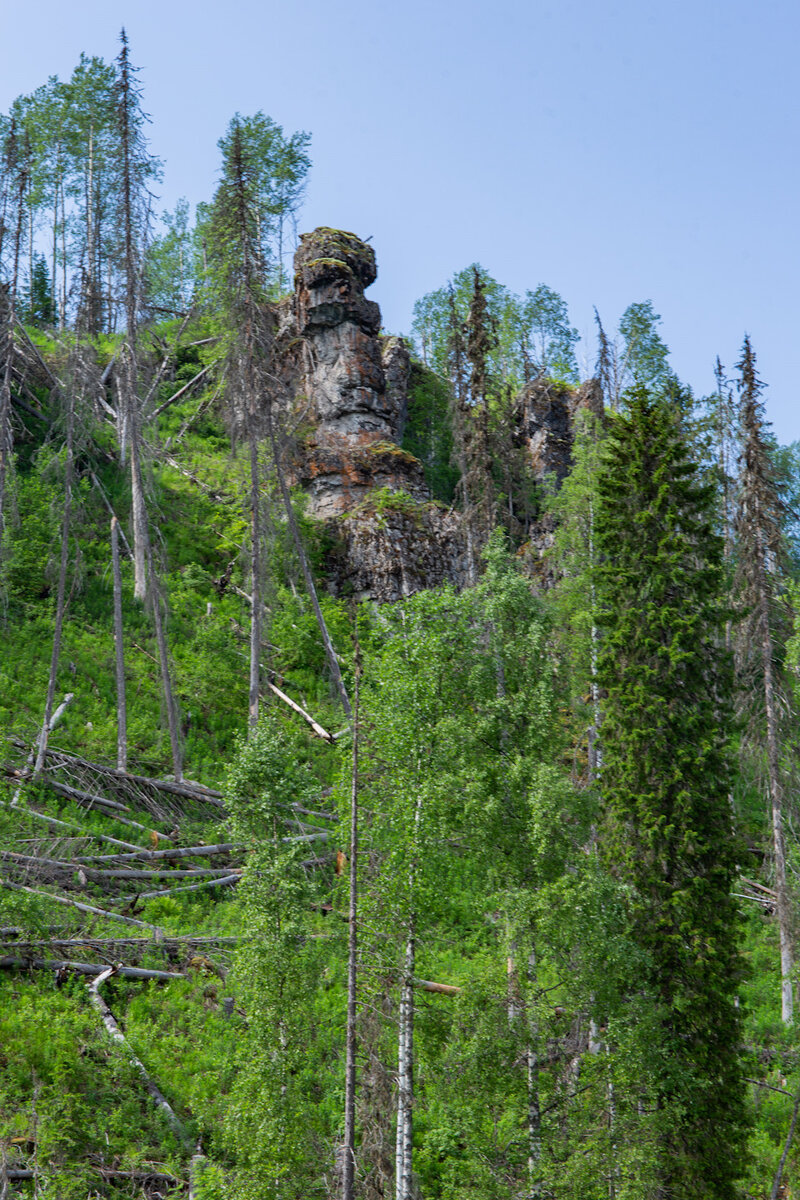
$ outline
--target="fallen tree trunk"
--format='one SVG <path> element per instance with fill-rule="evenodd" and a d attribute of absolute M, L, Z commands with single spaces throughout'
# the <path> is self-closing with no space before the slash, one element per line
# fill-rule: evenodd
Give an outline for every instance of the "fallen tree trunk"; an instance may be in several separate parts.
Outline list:
<path fill-rule="evenodd" d="M 154 850 L 143 848 L 137 849 L 136 853 L 113 855 L 99 855 L 82 857 L 81 861 L 86 862 L 115 861 L 132 860 L 140 858 L 150 861 L 163 859 L 168 860 L 187 857 L 210 857 L 218 854 L 240 852 L 247 848 L 242 843 L 223 843 L 211 845 L 174 848 L 170 848 L 163 850 Z"/>
<path fill-rule="evenodd" d="M 0 935 L 18 934 L 12 941 L 0 941 L 0 949 L 19 949 L 27 952 L 44 947 L 55 947 L 76 946 L 91 949 L 99 949 L 105 947 L 137 949 L 152 949 L 154 943 L 152 938 L 146 937 L 95 938 L 91 936 L 71 938 L 63 938 L 58 936 L 35 938 L 23 938 L 19 936 L 26 932 L 19 927 L 0 929 Z M 164 949 L 210 945 L 239 945 L 243 939 L 238 936 L 220 936 L 210 934 L 206 935 L 179 935 L 162 938 L 157 945 Z"/>
<path fill-rule="evenodd" d="M 463 990 L 461 987 L 430 981 L 418 979 L 412 980 L 412 986 L 424 991 L 452 996 L 462 995 Z"/>
<path fill-rule="evenodd" d="M 12 882 L 0 877 L 0 886 L 38 896 L 47 900 L 73 907 L 83 912 L 150 930 L 154 937 L 159 941 L 163 936 L 165 931 L 161 928 L 140 920 L 110 911 L 101 909 L 64 897 L 48 892 Z"/>
<path fill-rule="evenodd" d="M 52 790 L 61 795 L 92 807 L 96 805 L 116 811 L 125 812 L 131 812 L 130 806 L 93 793 L 89 793 L 45 776 L 38 780 Z"/>
<path fill-rule="evenodd" d="M 152 870 L 120 869 L 98 869 L 83 865 L 83 860 L 79 857 L 69 860 L 60 860 L 37 856 L 26 855 L 11 851 L 0 851 L 0 859 L 9 859 L 22 864 L 51 867 L 73 873 L 79 865 L 84 874 L 98 879 L 147 880 L 157 878 L 181 878 L 204 876 L 220 877 L 230 875 L 230 870 L 225 868 L 201 868 Z"/>
<path fill-rule="evenodd" d="M 100 994 L 99 988 L 107 979 L 115 973 L 115 968 L 111 967 L 101 972 L 88 986 L 91 1002 L 99 1014 L 107 1031 L 114 1040 L 123 1046 L 132 1064 L 139 1074 L 148 1092 L 159 1110 L 163 1114 L 179 1141 L 186 1147 L 192 1145 L 186 1129 L 159 1088 L 148 1074 L 143 1064 L 133 1051 L 121 1030 L 111 1010 Z"/>
<path fill-rule="evenodd" d="M 236 873 L 194 884 L 150 892 L 137 894 L 137 899 L 146 900 L 199 890 L 214 886 L 228 886 L 236 884 L 241 880 L 241 873 Z"/>
<path fill-rule="evenodd" d="M 76 824 L 57 819 L 30 808 L 17 805 L 15 809 L 15 813 L 45 822 L 53 826 L 75 831 L 77 836 L 104 841 L 124 848 L 130 851 L 140 850 L 134 844 L 123 841 L 101 833 L 86 831 Z M 7 808 L 11 806 L 5 802 L 0 801 L 0 807 Z M 148 852 L 142 848 L 142 853 Z M 126 857 L 124 856 L 109 856 L 113 857 Z"/>
<path fill-rule="evenodd" d="M 322 739 L 332 744 L 335 742 L 334 736 L 329 733 L 308 713 L 285 693 L 273 683 L 267 680 L 266 684 L 269 689 L 289 706 L 294 711 L 303 718 L 317 735 Z"/>
<path fill-rule="evenodd" d="M 48 959 L 20 956 L 5 956 L 0 959 L 0 968 L 22 967 L 28 968 L 72 971 L 81 974 L 96 976 L 106 969 L 104 964 L 88 963 L 71 960 Z M 137 979 L 153 979 L 165 982 L 186 977 L 184 972 L 167 972 L 154 969 L 137 968 L 118 964 L 113 969 L 114 973 L 126 978 Z"/>
<path fill-rule="evenodd" d="M 183 780 L 179 782 L 143 776 L 127 772 L 120 772 L 115 768 L 62 751 L 48 747 L 46 759 L 58 759 L 54 766 L 65 766 L 71 764 L 89 769 L 122 783 L 135 783 L 187 798 L 210 803 L 223 810 L 222 793 L 199 783 Z M 12 742 L 17 748 L 26 749 L 25 745 L 17 738 L 13 738 Z"/>

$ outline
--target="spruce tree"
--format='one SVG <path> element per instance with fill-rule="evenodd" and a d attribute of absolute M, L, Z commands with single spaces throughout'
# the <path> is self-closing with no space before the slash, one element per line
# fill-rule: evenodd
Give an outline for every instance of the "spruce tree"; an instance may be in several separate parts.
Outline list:
<path fill-rule="evenodd" d="M 598 666 L 600 686 L 604 687 L 602 792 L 605 812 L 604 855 L 626 893 L 632 945 L 624 1013 L 616 1023 L 622 1066 L 628 1077 L 629 1135 L 623 1156 L 630 1174 L 622 1194 L 677 1200 L 732 1200 L 741 1168 L 745 1127 L 743 1087 L 738 1059 L 739 1023 L 734 995 L 740 976 L 736 909 L 730 893 L 736 857 L 728 799 L 731 770 L 728 743 L 732 688 L 730 660 L 724 646 L 725 609 L 722 539 L 716 534 L 713 490 L 699 481 L 673 405 L 639 387 L 629 394 L 628 411 L 614 420 L 599 484 L 597 543 L 601 565 L 597 570 L 598 624 L 602 640 Z"/>

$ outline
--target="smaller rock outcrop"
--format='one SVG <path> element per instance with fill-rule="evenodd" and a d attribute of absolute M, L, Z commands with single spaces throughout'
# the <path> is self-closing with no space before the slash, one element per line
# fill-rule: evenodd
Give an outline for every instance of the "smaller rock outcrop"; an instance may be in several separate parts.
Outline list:
<path fill-rule="evenodd" d="M 528 448 L 536 478 L 543 482 L 549 476 L 559 487 L 571 468 L 575 414 L 581 409 L 587 409 L 602 417 L 603 410 L 602 390 L 598 380 L 591 379 L 576 389 L 540 377 L 526 386 L 520 398 L 524 438 Z"/>
<path fill-rule="evenodd" d="M 420 504 L 401 494 L 378 490 L 365 500 L 360 509 L 337 522 L 338 541 L 328 559 L 330 577 L 337 594 L 351 595 L 358 599 L 377 599 L 383 602 L 395 602 L 416 592 L 448 583 L 464 584 L 467 572 L 464 542 L 459 513 L 444 511 L 434 503 Z"/>

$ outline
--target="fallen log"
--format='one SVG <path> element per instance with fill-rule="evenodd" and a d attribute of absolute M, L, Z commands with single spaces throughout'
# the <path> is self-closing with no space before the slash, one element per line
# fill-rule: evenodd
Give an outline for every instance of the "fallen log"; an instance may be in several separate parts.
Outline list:
<path fill-rule="evenodd" d="M 241 872 L 216 878 L 199 883 L 145 893 L 137 893 L 137 899 L 146 900 L 164 897 L 203 889 L 214 886 L 227 886 L 238 884 L 241 878 Z"/>
<path fill-rule="evenodd" d="M 99 869 L 83 865 L 83 861 L 79 856 L 69 860 L 51 859 L 47 857 L 26 855 L 17 852 L 0 850 L 0 859 L 9 859 L 22 864 L 51 867 L 73 873 L 80 867 L 84 874 L 93 878 L 115 878 L 133 880 L 144 880 L 156 878 L 180 878 L 204 876 L 225 876 L 230 874 L 229 868 L 151 869 Z"/>
<path fill-rule="evenodd" d="M 91 1002 L 99 1014 L 107 1031 L 113 1039 L 124 1047 L 132 1064 L 139 1074 L 148 1092 L 159 1110 L 165 1117 L 173 1131 L 184 1146 L 193 1146 L 186 1129 L 159 1088 L 150 1077 L 141 1061 L 133 1051 L 121 1030 L 110 1008 L 100 994 L 99 989 L 102 984 L 115 973 L 116 968 L 110 967 L 103 971 L 87 985 Z"/>
<path fill-rule="evenodd" d="M 273 683 L 266 679 L 266 684 L 268 688 L 294 711 L 303 718 L 316 734 L 321 739 L 333 744 L 335 740 L 332 735 L 328 732 L 304 709 Z"/>
<path fill-rule="evenodd" d="M 56 793 L 75 800 L 90 807 L 97 805 L 116 811 L 125 812 L 131 812 L 130 806 L 95 794 L 86 792 L 48 777 L 44 777 L 39 780 Z"/>
<path fill-rule="evenodd" d="M 161 850 L 155 850 L 131 847 L 136 853 L 112 855 L 101 855 L 85 856 L 81 858 L 82 862 L 102 862 L 126 861 L 140 858 L 148 861 L 164 859 L 168 860 L 187 857 L 209 857 L 218 854 L 240 852 L 246 849 L 245 844 L 235 843 L 224 843 L 205 846 L 178 847 Z"/>
<path fill-rule="evenodd" d="M 412 986 L 423 991 L 451 996 L 461 995 L 464 991 L 461 987 L 430 981 L 418 979 L 412 980 Z"/>
<path fill-rule="evenodd" d="M 153 938 L 145 937 L 95 938 L 91 936 L 71 938 L 63 938 L 58 936 L 37 938 L 27 937 L 23 939 L 18 936 L 11 941 L 0 941 L 0 949 L 19 949 L 27 953 L 45 947 L 57 947 L 76 946 L 90 949 L 99 949 L 104 947 L 142 949 L 152 949 L 154 942 Z M 210 945 L 239 945 L 244 939 L 238 936 L 227 935 L 221 936 L 209 934 L 207 935 L 178 935 L 170 937 L 166 936 L 157 943 L 160 948 L 166 949 Z M 11 929 L 0 929 L 0 934 L 16 933 L 21 936 L 26 931 L 16 927 Z"/>
<path fill-rule="evenodd" d="M 0 886 L 38 896 L 50 901 L 73 907 L 80 911 L 107 919 L 114 920 L 149 930 L 158 941 L 163 937 L 165 931 L 161 928 L 140 920 L 110 911 L 101 909 L 64 897 L 48 892 L 12 882 L 0 877 Z"/>
<path fill-rule="evenodd" d="M 5 956 L 0 959 L 0 968 L 16 967 L 72 971 L 76 973 L 95 976 L 106 969 L 104 964 L 88 963 L 71 960 L 48 959 L 20 956 Z M 117 964 L 114 969 L 114 973 L 126 978 L 137 979 L 153 979 L 166 982 L 186 977 L 183 972 L 167 972 L 154 969 L 138 968 Z"/>
<path fill-rule="evenodd" d="M 18 805 L 14 808 L 16 813 L 42 821 L 54 826 L 74 831 L 80 836 L 90 839 L 101 840 L 127 849 L 125 850 L 146 852 L 143 848 L 139 848 L 135 844 L 126 842 L 101 833 L 87 831 L 75 823 L 67 822 L 39 812 L 28 807 L 22 807 Z M 0 807 L 9 808 L 9 803 L 0 801 Z M 109 856 L 113 858 L 122 856 Z"/>
<path fill-rule="evenodd" d="M 216 363 L 216 361 L 204 368 L 165 401 L 154 411 L 149 419 L 155 419 L 169 407 L 175 403 L 208 373 Z"/>
<path fill-rule="evenodd" d="M 199 783 L 184 780 L 180 782 L 139 775 L 129 772 L 121 772 L 117 768 L 49 747 L 46 758 L 57 760 L 55 766 L 65 766 L 71 764 L 91 770 L 122 783 L 135 783 L 172 794 L 199 801 L 207 802 L 223 810 L 222 793 Z M 26 748 L 19 738 L 13 738 L 12 743 L 19 748 Z"/>

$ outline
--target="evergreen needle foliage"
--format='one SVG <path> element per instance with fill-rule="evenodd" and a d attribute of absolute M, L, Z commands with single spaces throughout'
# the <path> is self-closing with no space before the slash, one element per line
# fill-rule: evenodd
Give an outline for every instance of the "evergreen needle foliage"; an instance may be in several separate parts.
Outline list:
<path fill-rule="evenodd" d="M 736 908 L 730 894 L 737 859 L 729 806 L 730 785 L 731 665 L 723 646 L 724 622 L 722 544 L 714 529 L 714 497 L 710 488 L 699 483 L 675 411 L 667 401 L 639 387 L 630 394 L 627 412 L 614 420 L 599 482 L 597 616 L 602 638 L 598 677 L 607 694 L 603 707 L 601 784 L 605 815 L 604 858 L 627 891 L 631 938 L 635 951 L 626 985 L 628 1010 L 616 1025 L 624 1071 L 636 1060 L 639 1084 L 627 1097 L 626 1180 L 621 1195 L 688 1200 L 732 1200 L 742 1167 L 746 1122 L 738 1050 L 740 1029 L 734 995 L 741 976 Z"/>

